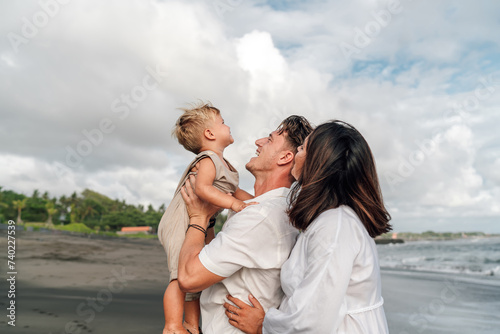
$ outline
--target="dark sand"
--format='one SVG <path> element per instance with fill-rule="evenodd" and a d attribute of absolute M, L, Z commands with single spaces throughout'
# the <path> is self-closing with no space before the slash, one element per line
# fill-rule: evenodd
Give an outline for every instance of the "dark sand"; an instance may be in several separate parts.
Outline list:
<path fill-rule="evenodd" d="M 0 307 L 3 311 L 0 320 L 0 333 L 47 333 L 101 333 L 105 334 L 120 333 L 161 333 L 164 322 L 162 300 L 168 278 L 165 262 L 166 258 L 164 251 L 157 239 L 122 239 L 114 238 L 100 239 L 62 234 L 54 234 L 39 232 L 18 232 L 16 239 L 16 263 L 17 267 L 16 302 L 16 327 L 7 326 L 7 296 L 8 287 L 4 278 L 6 274 L 6 251 L 1 257 Z M 6 250 L 6 231 L 0 231 L 0 249 Z"/>
<path fill-rule="evenodd" d="M 117 334 L 122 333 L 161 333 L 163 326 L 162 299 L 167 280 L 164 251 L 156 239 L 99 239 L 68 235 L 37 232 L 18 232 L 16 239 L 17 252 L 15 261 L 17 266 L 16 305 L 16 327 L 7 326 L 7 299 L 6 262 L 7 237 L 5 231 L 0 231 L 0 247 L 3 251 L 1 257 L 0 306 L 1 312 L 0 333 L 46 334 L 73 333 Z M 383 271 L 382 280 L 386 314 L 391 334 L 425 333 L 499 333 L 500 323 L 500 285 L 495 281 L 465 281 L 455 276 L 407 272 Z"/>
<path fill-rule="evenodd" d="M 500 282 L 496 280 L 475 279 L 452 275 L 429 273 L 394 271 L 383 270 L 382 275 L 383 294 L 385 301 L 384 307 L 387 317 L 391 334 L 420 333 L 471 333 L 500 333 Z"/>

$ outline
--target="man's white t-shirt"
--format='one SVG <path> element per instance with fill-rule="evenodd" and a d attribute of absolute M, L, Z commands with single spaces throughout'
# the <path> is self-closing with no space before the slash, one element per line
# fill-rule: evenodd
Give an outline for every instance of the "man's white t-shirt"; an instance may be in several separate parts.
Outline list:
<path fill-rule="evenodd" d="M 248 297 L 249 292 L 258 299 L 266 311 L 271 307 L 278 307 L 283 297 L 280 282 L 280 272 L 282 265 L 287 259 L 295 243 L 299 231 L 290 224 L 286 213 L 288 188 L 278 188 L 265 193 L 251 200 L 260 203 L 249 207 L 229 217 L 222 229 L 211 243 L 203 248 L 199 256 L 200 261 L 208 270 L 217 275 L 227 278 L 203 291 L 200 299 L 202 315 L 202 327 L 204 334 L 243 333 L 229 324 L 223 305 L 227 300 L 226 295 L 231 295 L 244 301 L 249 304 Z"/>

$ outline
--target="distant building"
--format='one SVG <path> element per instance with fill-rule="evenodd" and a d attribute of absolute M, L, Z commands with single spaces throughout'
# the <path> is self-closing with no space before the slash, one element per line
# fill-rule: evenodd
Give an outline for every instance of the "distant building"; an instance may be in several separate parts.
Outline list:
<path fill-rule="evenodd" d="M 141 234 L 139 233 L 146 234 L 151 234 L 152 232 L 152 227 L 150 226 L 136 226 L 134 227 L 125 227 L 121 228 L 121 231 L 119 231 L 116 233 L 120 235 L 127 234 Z"/>
<path fill-rule="evenodd" d="M 61 224 L 65 224 L 70 222 L 69 221 L 67 215 L 63 213 L 62 212 L 59 216 L 59 220 Z"/>

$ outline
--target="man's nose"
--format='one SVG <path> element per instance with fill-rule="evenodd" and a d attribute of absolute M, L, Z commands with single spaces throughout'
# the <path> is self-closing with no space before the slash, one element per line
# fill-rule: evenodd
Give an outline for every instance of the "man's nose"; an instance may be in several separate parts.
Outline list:
<path fill-rule="evenodd" d="M 257 139 L 255 142 L 255 145 L 258 147 L 262 147 L 264 142 L 265 142 L 266 138 L 259 138 L 261 139 Z"/>

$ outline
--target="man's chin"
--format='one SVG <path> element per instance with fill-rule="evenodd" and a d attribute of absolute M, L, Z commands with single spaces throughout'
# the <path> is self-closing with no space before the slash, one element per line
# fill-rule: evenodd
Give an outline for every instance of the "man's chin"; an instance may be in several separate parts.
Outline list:
<path fill-rule="evenodd" d="M 245 167 L 248 171 L 252 173 L 253 167 L 254 166 L 253 161 L 253 160 L 258 157 L 252 157 L 248 163 L 247 161 L 247 165 L 246 163 Z"/>

